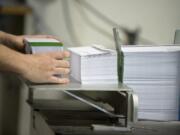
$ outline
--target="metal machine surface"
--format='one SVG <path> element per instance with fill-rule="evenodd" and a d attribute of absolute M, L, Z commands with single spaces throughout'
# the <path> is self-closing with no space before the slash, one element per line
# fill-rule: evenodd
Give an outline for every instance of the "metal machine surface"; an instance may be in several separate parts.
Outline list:
<path fill-rule="evenodd" d="M 121 84 L 117 85 L 105 85 L 107 84 L 99 85 L 82 85 L 74 81 L 69 84 L 65 85 L 47 85 L 49 84 L 41 85 L 36 85 L 32 84 L 28 85 L 29 89 L 29 96 L 28 103 L 31 105 L 32 111 L 31 127 L 32 135 L 47 135 L 70 134 L 102 134 L 103 132 L 118 133 L 122 131 L 130 131 L 131 126 L 137 119 L 137 111 L 138 101 L 137 97 L 130 88 L 125 85 Z M 47 99 L 36 96 L 42 94 L 47 91 L 49 96 L 53 93 L 61 93 L 61 97 L 56 99 L 52 97 Z"/>

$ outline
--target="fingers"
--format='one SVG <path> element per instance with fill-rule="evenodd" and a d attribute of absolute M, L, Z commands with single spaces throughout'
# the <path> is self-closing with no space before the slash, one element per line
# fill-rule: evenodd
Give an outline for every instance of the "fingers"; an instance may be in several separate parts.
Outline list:
<path fill-rule="evenodd" d="M 52 83 L 56 83 L 63 84 L 69 83 L 69 79 L 67 78 L 63 78 L 66 76 L 63 76 L 69 74 L 70 70 L 67 68 L 56 68 L 50 78 L 48 82 Z M 58 75 L 63 75 L 61 77 Z"/>
<path fill-rule="evenodd" d="M 51 76 L 53 77 L 50 77 L 49 82 L 54 83 L 64 84 L 69 83 L 69 79 L 67 78 L 60 78 L 55 76 Z"/>
<path fill-rule="evenodd" d="M 64 51 L 60 52 L 53 52 L 49 53 L 50 56 L 56 59 L 61 59 L 65 58 L 70 57 L 70 53 L 67 51 Z"/>
<path fill-rule="evenodd" d="M 54 69 L 53 75 L 54 74 L 61 74 L 65 75 L 70 73 L 70 69 L 68 68 L 58 68 Z"/>
<path fill-rule="evenodd" d="M 60 68 L 69 68 L 70 66 L 69 62 L 65 60 L 55 60 L 55 67 Z"/>

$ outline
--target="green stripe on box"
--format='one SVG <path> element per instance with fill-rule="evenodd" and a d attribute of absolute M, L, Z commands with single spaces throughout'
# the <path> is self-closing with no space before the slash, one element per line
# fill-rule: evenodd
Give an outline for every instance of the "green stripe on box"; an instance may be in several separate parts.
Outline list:
<path fill-rule="evenodd" d="M 30 42 L 29 44 L 32 46 L 58 46 L 62 47 L 63 45 L 63 43 L 59 42 Z"/>

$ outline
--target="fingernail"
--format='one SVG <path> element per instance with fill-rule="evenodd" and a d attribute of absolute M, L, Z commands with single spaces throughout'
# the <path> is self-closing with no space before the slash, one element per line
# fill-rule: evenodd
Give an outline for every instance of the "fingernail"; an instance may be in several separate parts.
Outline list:
<path fill-rule="evenodd" d="M 70 73 L 70 69 L 65 69 L 65 73 L 67 74 Z"/>
<path fill-rule="evenodd" d="M 67 67 L 70 67 L 70 63 L 68 61 L 67 63 Z"/>
<path fill-rule="evenodd" d="M 70 52 L 66 51 L 64 51 L 64 56 L 66 57 L 70 57 Z"/>
<path fill-rule="evenodd" d="M 69 79 L 65 78 L 67 79 L 64 79 L 64 83 L 69 83 L 70 82 Z"/>

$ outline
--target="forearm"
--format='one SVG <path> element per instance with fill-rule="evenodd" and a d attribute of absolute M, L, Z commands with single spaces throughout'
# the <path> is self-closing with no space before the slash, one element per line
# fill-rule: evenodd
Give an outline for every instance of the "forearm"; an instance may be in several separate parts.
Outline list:
<path fill-rule="evenodd" d="M 5 46 L 0 44 L 0 71 L 7 71 L 16 73 L 21 74 L 22 74 L 23 70 L 25 67 L 24 62 L 25 64 L 25 61 L 24 54 L 22 54 L 11 49 Z"/>
<path fill-rule="evenodd" d="M 10 48 L 20 51 L 24 51 L 22 50 L 24 49 L 22 43 L 23 45 L 22 40 L 21 42 L 19 37 L 21 36 L 18 37 L 18 36 L 6 33 L 7 32 L 0 31 L 0 43 L 9 47 Z"/>

